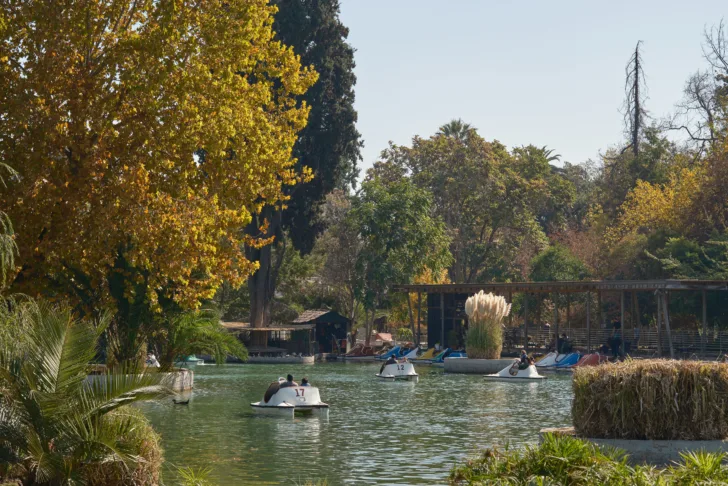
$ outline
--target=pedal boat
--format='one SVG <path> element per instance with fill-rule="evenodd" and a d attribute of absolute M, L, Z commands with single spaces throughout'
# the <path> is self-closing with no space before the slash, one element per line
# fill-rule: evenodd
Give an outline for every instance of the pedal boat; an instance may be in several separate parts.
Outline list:
<path fill-rule="evenodd" d="M 296 415 L 316 415 L 328 417 L 329 405 L 321 401 L 319 391 L 317 387 L 309 386 L 301 386 L 281 387 L 279 386 L 287 381 L 283 378 L 279 378 L 278 382 L 271 385 L 266 392 L 264 399 L 258 402 L 251 403 L 254 412 L 258 414 L 275 415 L 293 417 Z"/>
<path fill-rule="evenodd" d="M 412 363 L 408 362 L 404 362 L 402 363 L 396 363 L 385 365 L 381 372 L 374 375 L 380 379 L 393 381 L 400 380 L 418 381 L 419 376 L 416 372 Z"/>
<path fill-rule="evenodd" d="M 538 371 L 534 365 L 531 365 L 527 368 L 523 369 L 519 369 L 520 361 L 516 359 L 513 364 L 505 368 L 496 374 L 485 375 L 484 378 L 489 381 L 527 382 L 528 381 L 541 381 L 548 378 L 539 374 Z"/>

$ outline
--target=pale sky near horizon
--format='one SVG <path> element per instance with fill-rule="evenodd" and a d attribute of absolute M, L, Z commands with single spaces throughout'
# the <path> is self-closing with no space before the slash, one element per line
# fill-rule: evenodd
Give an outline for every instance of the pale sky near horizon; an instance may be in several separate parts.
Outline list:
<path fill-rule="evenodd" d="M 642 51 L 649 94 L 646 107 L 656 119 L 669 114 L 682 97 L 683 85 L 690 74 L 706 67 L 701 48 L 704 29 L 717 24 L 728 14 L 728 2 L 715 0 L 681 1 L 544 1 L 526 0 L 511 2 L 476 0 L 341 0 L 341 20 L 350 30 L 349 40 L 355 51 L 357 84 L 355 88 L 358 128 L 364 140 L 362 176 L 390 141 L 408 146 L 413 135 L 429 136 L 450 119 L 460 118 L 473 125 L 486 140 L 496 139 L 510 147 L 531 144 L 553 148 L 566 162 L 577 163 L 598 158 L 599 153 L 623 140 L 621 107 L 624 97 L 624 68 L 638 40 L 644 41 Z"/>

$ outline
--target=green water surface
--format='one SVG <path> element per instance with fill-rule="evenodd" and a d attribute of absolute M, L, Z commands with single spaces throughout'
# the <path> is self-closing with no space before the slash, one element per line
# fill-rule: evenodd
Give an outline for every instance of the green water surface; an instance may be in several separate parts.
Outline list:
<path fill-rule="evenodd" d="M 457 462 L 490 445 L 536 443 L 539 428 L 570 425 L 571 386 L 569 374 L 550 373 L 548 381 L 537 383 L 509 383 L 487 382 L 480 376 L 444 374 L 442 369 L 417 365 L 420 382 L 383 382 L 374 377 L 380 366 L 374 363 L 318 363 L 314 365 L 245 365 L 199 366 L 195 368 L 195 387 L 189 406 L 173 405 L 171 400 L 142 404 L 143 409 L 162 436 L 166 462 L 177 465 L 213 468 L 212 479 L 219 485 L 301 484 L 326 479 L 329 485 L 356 485 L 375 484 L 398 485 L 445 484 L 450 468 Z M 249 403 L 261 400 L 268 383 L 291 372 L 298 381 L 304 375 L 320 389 L 322 400 L 330 404 L 329 418 L 305 417 L 295 419 L 254 415 Z"/>

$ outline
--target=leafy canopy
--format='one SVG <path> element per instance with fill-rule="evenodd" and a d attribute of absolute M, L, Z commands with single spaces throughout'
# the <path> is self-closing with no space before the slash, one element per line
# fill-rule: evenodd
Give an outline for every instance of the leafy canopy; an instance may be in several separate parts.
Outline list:
<path fill-rule="evenodd" d="M 413 138 L 411 147 L 392 145 L 383 152 L 372 173 L 383 180 L 392 181 L 408 178 L 418 187 L 431 193 L 433 212 L 444 221 L 452 238 L 450 249 L 455 261 L 450 270 L 450 278 L 457 282 L 489 281 L 498 278 L 514 278 L 518 272 L 516 256 L 526 241 L 545 246 L 545 232 L 562 223 L 562 214 L 574 198 L 574 185 L 552 169 L 549 162 L 554 157 L 549 149 L 530 146 L 515 148 L 511 154 L 497 141 L 487 142 L 471 127 L 458 120 L 442 127 L 440 132 L 427 139 L 417 137 Z"/>
<path fill-rule="evenodd" d="M 559 244 L 554 244 L 536 256 L 531 263 L 531 271 L 530 278 L 534 281 L 572 281 L 583 280 L 588 274 L 588 270 L 582 261 L 574 255 L 571 252 L 567 247 Z"/>
<path fill-rule="evenodd" d="M 356 228 L 362 245 L 356 259 L 355 270 L 355 296 L 367 310 L 374 310 L 388 292 L 392 285 L 408 283 L 426 268 L 438 272 L 450 264 L 449 240 L 442 220 L 431 215 L 431 199 L 428 193 L 405 179 L 391 184 L 385 184 L 375 178 L 364 182 L 358 197 L 353 199 L 352 208 L 347 216 L 351 225 Z"/>
<path fill-rule="evenodd" d="M 238 286 L 257 266 L 245 258 L 241 243 L 260 244 L 240 232 L 264 199 L 270 203 L 284 199 L 283 186 L 299 180 L 290 154 L 299 130 L 304 127 L 309 108 L 296 100 L 317 78 L 311 69 L 303 69 L 293 51 L 276 40 L 272 29 L 274 9 L 266 0 L 155 1 L 151 0 L 94 0 L 67 5 L 57 2 L 4 2 L 0 13 L 0 160 L 12 161 L 19 173 L 17 181 L 0 194 L 0 204 L 23 233 L 17 239 L 23 273 L 17 280 L 36 292 L 58 284 L 73 291 L 85 305 L 109 298 L 104 288 L 111 274 L 120 273 L 134 284 L 123 287 L 126 298 L 144 292 L 153 304 L 164 297 L 188 308 L 211 296 L 224 279 Z M 115 270 L 115 261 L 123 257 L 129 268 Z"/>
<path fill-rule="evenodd" d="M 208 354 L 214 357 L 217 364 L 223 364 L 228 356 L 232 356 L 242 360 L 247 360 L 248 354 L 247 349 L 237 337 L 229 332 L 221 325 L 219 314 L 211 310 L 192 311 L 174 316 L 165 323 L 154 337 L 160 352 L 158 359 L 163 370 L 171 368 L 175 362 L 193 354 Z"/>

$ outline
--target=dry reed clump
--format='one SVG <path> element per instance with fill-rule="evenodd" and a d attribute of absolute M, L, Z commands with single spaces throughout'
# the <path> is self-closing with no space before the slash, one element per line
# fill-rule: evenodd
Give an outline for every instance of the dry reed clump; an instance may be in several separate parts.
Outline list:
<path fill-rule="evenodd" d="M 574 427 L 578 436 L 588 438 L 649 439 L 656 440 L 721 440 L 728 437 L 728 364 L 667 360 L 641 360 L 574 369 L 572 417 Z"/>
<path fill-rule="evenodd" d="M 511 305 L 506 302 L 505 298 L 489 293 L 480 292 L 468 298 L 465 305 L 465 311 L 469 319 L 469 328 L 466 337 L 466 351 L 469 358 L 484 359 L 499 359 L 501 354 L 503 339 L 503 318 L 510 313 Z"/>

